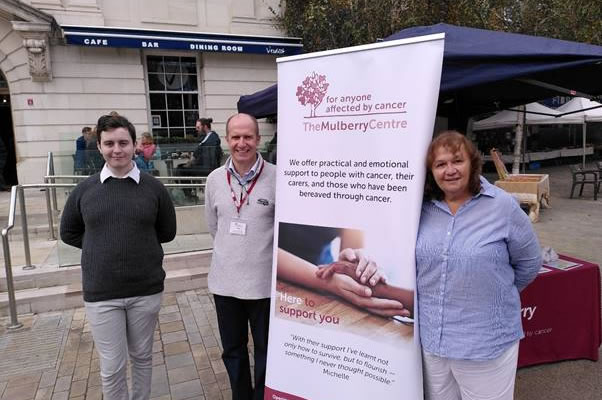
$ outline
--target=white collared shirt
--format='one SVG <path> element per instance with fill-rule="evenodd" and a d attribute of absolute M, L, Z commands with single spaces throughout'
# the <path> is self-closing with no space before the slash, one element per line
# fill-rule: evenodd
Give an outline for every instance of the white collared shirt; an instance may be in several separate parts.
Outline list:
<path fill-rule="evenodd" d="M 243 176 L 238 173 L 235 168 L 231 156 L 226 162 L 226 166 L 227 170 L 229 170 L 231 174 L 235 176 L 239 183 L 244 186 L 249 182 L 252 181 L 258 171 L 260 166 L 263 161 L 261 154 L 257 151 L 257 160 L 248 172 Z"/>
<path fill-rule="evenodd" d="M 105 183 L 103 182 L 110 177 L 119 179 L 131 178 L 133 180 L 138 184 L 140 180 L 140 171 L 134 161 L 132 161 L 132 168 L 125 176 L 121 177 L 117 176 L 108 168 L 107 163 L 105 163 L 100 173 L 100 179 L 101 183 Z"/>

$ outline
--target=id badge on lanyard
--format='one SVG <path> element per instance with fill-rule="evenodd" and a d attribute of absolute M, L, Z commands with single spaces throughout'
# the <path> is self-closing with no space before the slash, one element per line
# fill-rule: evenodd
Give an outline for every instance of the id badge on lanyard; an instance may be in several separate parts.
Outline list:
<path fill-rule="evenodd" d="M 230 223 L 229 233 L 232 235 L 243 236 L 247 235 L 246 234 L 247 228 L 247 223 L 240 219 L 232 219 Z"/>
<path fill-rule="evenodd" d="M 247 225 L 246 221 L 240 218 L 240 211 L 246 202 L 248 205 L 248 200 L 250 195 L 254 188 L 260 176 L 264 166 L 263 162 L 259 171 L 253 180 L 249 189 L 250 190 L 245 191 L 245 195 L 243 198 L 242 193 L 239 201 L 233 189 L 231 183 L 231 173 L 227 170 L 227 181 L 231 191 L 232 200 L 236 209 L 237 213 L 237 217 L 230 220 L 229 233 L 232 235 L 245 236 L 247 232 Z"/>

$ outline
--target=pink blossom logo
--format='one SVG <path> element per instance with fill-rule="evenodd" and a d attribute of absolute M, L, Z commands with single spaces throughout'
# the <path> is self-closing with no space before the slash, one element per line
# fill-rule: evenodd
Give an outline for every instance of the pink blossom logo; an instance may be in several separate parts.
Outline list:
<path fill-rule="evenodd" d="M 300 103 L 305 106 L 310 105 L 310 117 L 316 117 L 315 113 L 317 108 L 322 102 L 326 94 L 329 85 L 326 81 L 326 75 L 320 75 L 314 71 L 313 73 L 305 78 L 300 86 L 297 87 L 296 95 Z"/>

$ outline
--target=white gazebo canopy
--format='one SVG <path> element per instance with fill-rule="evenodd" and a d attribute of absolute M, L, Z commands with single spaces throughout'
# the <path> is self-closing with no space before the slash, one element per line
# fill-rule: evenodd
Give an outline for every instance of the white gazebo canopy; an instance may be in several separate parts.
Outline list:
<path fill-rule="evenodd" d="M 573 113 L 560 117 L 558 123 L 567 123 L 578 124 L 589 121 L 602 121 L 602 104 L 582 97 L 577 97 L 572 99 L 555 110 L 560 114 L 571 112 Z M 600 107 L 598 108 L 590 109 L 594 107 Z"/>
<path fill-rule="evenodd" d="M 570 122 L 565 122 L 555 117 L 560 112 L 536 102 L 526 105 L 526 114 L 525 116 L 527 125 L 549 124 L 572 123 Z M 510 127 L 514 126 L 518 124 L 519 115 L 524 114 L 518 111 L 504 110 L 497 113 L 492 116 L 479 121 L 474 122 L 473 127 L 473 131 Z"/>
<path fill-rule="evenodd" d="M 541 152 L 533 153 L 529 159 L 536 160 L 550 158 L 554 158 L 557 152 L 559 157 L 581 155 L 583 165 L 585 168 L 586 155 L 592 153 L 594 149 L 586 147 L 586 122 L 602 121 L 602 104 L 585 98 L 577 97 L 556 109 L 549 108 L 536 102 L 532 103 L 526 105 L 525 122 L 528 125 L 561 124 L 582 124 L 582 149 L 563 149 L 546 153 L 555 153 L 553 154 L 545 154 Z M 504 110 L 497 113 L 492 116 L 476 122 L 473 125 L 473 131 L 492 129 L 507 127 L 513 127 L 517 125 L 519 120 L 519 115 L 522 117 L 523 112 Z M 571 114 L 564 115 L 566 112 Z"/>
<path fill-rule="evenodd" d="M 582 165 L 585 169 L 587 150 L 586 140 L 587 132 L 587 122 L 602 121 L 602 104 L 585 98 L 576 97 L 558 108 L 557 111 L 561 114 L 572 112 L 571 114 L 565 115 L 559 118 L 563 123 L 580 124 L 582 125 L 582 144 L 583 148 L 582 157 Z M 592 148 L 590 152 L 594 152 Z"/>

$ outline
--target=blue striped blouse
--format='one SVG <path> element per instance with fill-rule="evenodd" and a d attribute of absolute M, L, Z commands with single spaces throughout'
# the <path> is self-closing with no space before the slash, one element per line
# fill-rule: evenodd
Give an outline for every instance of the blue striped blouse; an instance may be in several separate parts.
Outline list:
<path fill-rule="evenodd" d="M 417 288 L 420 337 L 424 351 L 437 355 L 453 359 L 488 360 L 496 358 L 513 343 L 523 337 L 521 322 L 519 292 L 534 279 L 542 263 L 540 247 L 530 221 L 517 202 L 507 193 L 481 178 L 481 192 L 464 203 L 453 216 L 445 202 L 434 200 L 423 203 L 416 248 Z"/>

